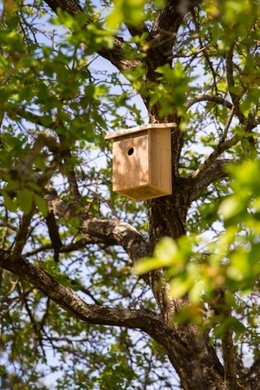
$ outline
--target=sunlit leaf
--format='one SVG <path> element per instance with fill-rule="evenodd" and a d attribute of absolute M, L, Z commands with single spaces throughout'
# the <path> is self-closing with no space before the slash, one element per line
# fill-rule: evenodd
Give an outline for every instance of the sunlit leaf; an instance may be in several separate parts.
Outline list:
<path fill-rule="evenodd" d="M 241 200 L 238 196 L 234 195 L 227 197 L 222 203 L 220 207 L 220 211 L 225 219 L 228 219 L 236 215 L 243 210 L 243 205 L 241 204 Z"/>

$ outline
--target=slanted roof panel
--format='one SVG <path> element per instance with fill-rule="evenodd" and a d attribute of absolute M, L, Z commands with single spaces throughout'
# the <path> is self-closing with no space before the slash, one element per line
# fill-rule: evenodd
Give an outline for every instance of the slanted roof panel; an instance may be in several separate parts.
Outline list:
<path fill-rule="evenodd" d="M 113 139 L 118 137 L 122 137 L 122 136 L 140 132 L 145 130 L 152 129 L 168 128 L 172 128 L 177 127 L 176 123 L 158 123 L 154 124 L 147 124 L 135 127 L 128 129 L 121 130 L 112 134 L 109 134 L 105 136 L 105 139 Z"/>

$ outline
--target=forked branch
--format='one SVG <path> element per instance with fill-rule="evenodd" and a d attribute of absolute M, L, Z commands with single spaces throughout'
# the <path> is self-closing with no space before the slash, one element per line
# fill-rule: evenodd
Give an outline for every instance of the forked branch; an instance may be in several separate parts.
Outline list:
<path fill-rule="evenodd" d="M 81 221 L 80 230 L 83 235 L 86 239 L 90 239 L 98 244 L 111 245 L 118 245 L 122 246 L 133 262 L 148 254 L 148 245 L 141 234 L 132 226 L 130 224 L 116 220 L 105 219 L 101 219 L 89 216 L 87 212 L 83 212 L 77 213 L 77 208 L 59 198 L 55 190 L 46 190 L 45 198 L 48 204 L 49 209 L 55 214 L 66 219 L 70 219 L 75 217 L 79 217 Z"/>
<path fill-rule="evenodd" d="M 127 59 L 125 53 L 124 47 L 123 46 L 124 42 L 122 38 L 115 36 L 113 39 L 113 47 L 111 48 L 102 47 L 98 50 L 98 54 L 99 54 L 109 61 L 120 70 L 126 71 L 133 69 L 137 66 L 142 64 L 142 61 L 139 59 Z M 44 0 L 54 12 L 57 13 L 59 9 L 73 15 L 84 12 L 88 12 L 87 8 L 83 10 L 77 1 L 73 0 Z M 88 22 L 86 26 L 87 29 Z"/>
<path fill-rule="evenodd" d="M 188 182 L 189 191 L 190 195 L 189 199 L 190 203 L 197 199 L 201 196 L 202 192 L 205 191 L 208 186 L 212 183 L 220 179 L 224 178 L 228 176 L 227 172 L 225 171 L 225 167 L 229 164 L 234 162 L 234 160 L 228 159 L 217 159 L 210 164 L 205 170 L 203 169 L 195 171 L 191 177 L 187 182 Z"/>
<path fill-rule="evenodd" d="M 136 310 L 120 309 L 88 304 L 80 298 L 69 288 L 62 285 L 55 279 L 41 266 L 32 264 L 23 257 L 11 258 L 9 253 L 5 251 L 0 251 L 0 266 L 20 277 L 21 279 L 26 280 L 35 287 L 41 291 L 55 302 L 66 310 L 70 312 L 78 318 L 89 323 L 103 325 L 125 326 L 129 328 L 134 328 L 145 329 L 148 323 L 156 320 L 156 316 L 150 313 L 148 314 L 143 310 Z"/>

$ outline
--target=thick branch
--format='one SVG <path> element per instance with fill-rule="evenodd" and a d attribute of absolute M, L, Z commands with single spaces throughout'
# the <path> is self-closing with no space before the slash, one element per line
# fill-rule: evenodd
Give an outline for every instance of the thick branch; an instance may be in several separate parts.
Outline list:
<path fill-rule="evenodd" d="M 104 325 L 125 326 L 131 328 L 145 329 L 148 323 L 156 319 L 155 315 L 149 314 L 142 310 L 135 310 L 117 309 L 95 305 L 90 305 L 86 303 L 74 293 L 71 289 L 60 284 L 47 272 L 41 266 L 33 265 L 24 258 L 20 257 L 16 258 L 11 258 L 8 252 L 0 251 L 0 267 L 1 267 L 13 273 L 23 279 L 28 281 L 35 287 L 41 291 L 55 302 L 66 310 L 70 312 L 80 319 L 88 322 L 88 323 Z"/>
<path fill-rule="evenodd" d="M 249 370 L 244 379 L 245 379 L 246 389 L 249 389 L 260 390 L 260 380 L 259 382 L 260 374 L 260 357 L 259 355 Z"/>
<path fill-rule="evenodd" d="M 135 26 L 128 24 L 130 23 L 125 23 L 129 32 L 130 33 L 132 37 L 137 36 L 139 36 L 143 34 L 143 33 L 147 33 L 148 35 L 148 30 L 145 24 L 143 24 L 139 27 L 140 26 Z"/>
<path fill-rule="evenodd" d="M 32 264 L 21 256 L 15 259 L 10 257 L 9 253 L 5 251 L 0 251 L 0 267 L 13 273 L 22 279 L 27 281 L 42 292 L 67 311 L 71 313 L 76 317 L 88 323 L 92 324 L 116 326 L 142 330 L 151 336 L 159 343 L 164 346 L 172 363 L 176 369 L 180 377 L 184 389 L 191 389 L 194 383 L 197 383 L 201 389 L 207 389 L 199 385 L 206 380 L 208 384 L 222 381 L 222 369 L 216 356 L 211 354 L 212 351 L 205 350 L 207 363 L 210 361 L 210 371 L 204 372 L 200 366 L 195 353 L 190 345 L 181 339 L 173 328 L 169 327 L 160 320 L 154 313 L 143 310 L 137 310 L 121 309 L 106 307 L 94 304 L 88 304 L 76 295 L 71 289 L 60 284 L 47 272 L 40 266 Z M 223 389 L 221 385 L 213 389 Z M 214 387 L 207 387 L 209 390 Z"/>
<path fill-rule="evenodd" d="M 233 137 L 223 142 L 219 142 L 216 148 L 195 172 L 190 176 L 193 180 L 193 184 L 194 188 L 202 187 L 203 189 L 202 183 L 208 183 L 208 186 L 212 182 L 205 176 L 207 175 L 215 177 L 214 181 L 221 177 L 223 171 L 219 170 L 219 165 L 223 167 L 223 163 L 220 162 L 226 160 L 219 160 L 217 164 L 216 162 L 219 156 L 225 151 L 229 149 L 240 141 L 241 137 L 236 133 Z M 218 168 L 218 173 L 217 177 L 214 173 L 214 168 Z M 197 198 L 195 197 L 193 200 Z"/>
<path fill-rule="evenodd" d="M 227 386 L 228 390 L 237 390 L 239 389 L 237 381 L 237 374 L 236 357 L 235 348 L 233 340 L 233 333 L 232 328 L 229 323 L 226 328 L 224 333 L 222 337 L 222 346 L 224 366 L 224 371 L 225 379 Z M 226 319 L 230 318 L 232 312 L 228 309 L 224 314 Z"/>
<path fill-rule="evenodd" d="M 22 257 L 15 259 L 10 257 L 9 253 L 5 251 L 0 251 L 0 267 L 13 273 L 22 279 L 26 280 L 67 311 L 71 313 L 78 318 L 91 324 L 117 326 L 139 329 L 144 331 L 153 337 L 164 346 L 171 349 L 170 357 L 176 366 L 180 366 L 176 357 L 186 353 L 188 358 L 188 349 L 178 336 L 173 329 L 168 328 L 156 315 L 149 311 L 141 310 L 137 310 L 121 309 L 106 307 L 94 304 L 90 305 L 85 302 L 80 298 L 69 288 L 62 285 L 58 282 L 46 271 L 40 266 L 32 264 Z"/>
<path fill-rule="evenodd" d="M 76 216 L 81 219 L 81 223 L 80 230 L 86 238 L 90 238 L 96 242 L 96 243 L 108 245 L 119 245 L 123 247 L 130 258 L 134 262 L 138 260 L 142 257 L 148 255 L 148 246 L 141 234 L 132 226 L 129 224 L 116 220 L 99 219 L 94 217 L 89 216 L 86 212 L 77 213 L 77 208 L 73 205 L 69 204 L 58 198 L 58 197 L 55 191 L 47 191 L 45 198 L 48 204 L 49 209 L 53 211 L 54 214 L 61 216 L 67 220 Z"/>
<path fill-rule="evenodd" d="M 60 236 L 58 226 L 54 215 L 51 211 L 46 217 L 46 222 L 48 229 L 49 236 L 52 244 L 52 247 L 54 251 L 54 258 L 55 262 L 58 262 L 59 260 L 59 256 L 60 250 L 63 244 L 62 243 Z"/>
<path fill-rule="evenodd" d="M 202 192 L 205 191 L 208 186 L 212 183 L 220 179 L 227 177 L 227 173 L 224 168 L 227 164 L 234 163 L 234 160 L 228 159 L 219 159 L 212 162 L 210 166 L 207 167 L 207 169 L 201 171 L 197 170 L 189 180 L 188 178 L 187 184 L 189 189 L 190 195 L 189 199 L 191 203 L 192 202 L 200 197 Z M 197 177 L 196 175 L 197 172 Z"/>
<path fill-rule="evenodd" d="M 167 63 L 171 64 L 172 58 L 172 49 L 176 39 L 176 35 L 186 14 L 201 3 L 201 0 L 168 0 L 165 6 L 158 15 L 153 24 L 150 39 L 150 50 L 148 51 L 147 62 L 150 69 L 150 72 L 156 69 L 157 67 Z"/>
<path fill-rule="evenodd" d="M 15 257 L 20 256 L 26 243 L 29 228 L 30 224 L 33 214 L 33 210 L 27 215 L 23 215 L 21 221 L 18 232 L 17 233 L 14 246 L 12 253 L 12 257 Z"/>
<path fill-rule="evenodd" d="M 75 15 L 78 13 L 83 12 L 83 10 L 77 1 L 73 0 L 65 0 L 67 1 L 59 0 L 45 0 L 45 2 L 56 12 L 60 7 L 60 9 L 73 15 Z"/>
<path fill-rule="evenodd" d="M 98 50 L 98 54 L 99 54 L 109 61 L 120 70 L 124 70 L 125 71 L 133 69 L 137 66 L 142 64 L 141 59 L 126 59 L 125 51 L 123 47 L 123 39 L 115 36 L 113 40 L 114 42 L 113 48 L 107 48 L 103 47 Z M 80 6 L 77 1 L 73 0 L 44 0 L 54 12 L 57 13 L 58 9 L 67 12 L 72 15 L 75 15 L 81 12 L 87 12 L 87 10 L 83 10 Z"/>

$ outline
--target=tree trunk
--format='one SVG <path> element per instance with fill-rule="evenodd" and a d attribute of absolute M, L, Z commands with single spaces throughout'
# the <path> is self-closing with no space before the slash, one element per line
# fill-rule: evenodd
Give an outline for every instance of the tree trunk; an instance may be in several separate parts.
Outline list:
<path fill-rule="evenodd" d="M 183 344 L 183 348 L 179 350 L 170 334 L 158 339 L 158 340 L 166 349 L 169 359 L 179 376 L 181 385 L 184 390 L 236 390 L 247 389 L 246 385 L 234 379 L 234 382 L 231 388 L 225 378 L 224 369 L 217 356 L 214 348 L 209 344 L 207 335 L 200 334 L 199 328 L 192 324 L 182 324 L 178 325 L 174 322 L 173 317 L 183 306 L 187 304 L 187 299 L 174 299 L 169 296 L 168 291 L 168 285 L 164 278 L 164 270 L 160 269 L 152 272 L 150 277 L 151 285 L 155 298 L 160 309 L 162 319 L 167 327 L 173 330 L 179 337 Z M 162 237 L 168 236 L 177 239 L 186 234 L 186 220 L 187 212 L 191 202 L 190 186 L 186 186 L 186 181 L 179 176 L 178 170 L 180 157 L 183 141 L 183 135 L 177 127 L 172 134 L 172 180 L 173 186 L 171 195 L 149 201 L 149 239 L 150 251 L 152 252 L 155 246 Z M 157 116 L 154 109 L 150 114 L 150 117 L 153 122 L 174 122 L 179 125 L 180 121 L 176 115 L 162 119 Z M 157 339 L 157 334 L 153 337 Z"/>

